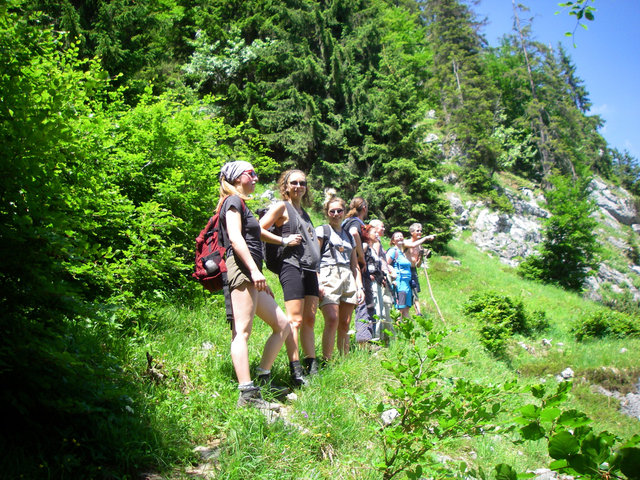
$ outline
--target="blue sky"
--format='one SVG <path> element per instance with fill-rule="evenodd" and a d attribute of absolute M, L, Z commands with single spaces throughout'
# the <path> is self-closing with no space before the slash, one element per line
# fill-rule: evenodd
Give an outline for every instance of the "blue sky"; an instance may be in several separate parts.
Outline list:
<path fill-rule="evenodd" d="M 566 9 L 557 6 L 560 0 L 518 0 L 530 9 L 528 16 L 533 17 L 532 30 L 535 40 L 554 46 L 561 42 L 577 69 L 577 76 L 582 79 L 592 104 L 591 113 L 600 115 L 606 122 L 600 132 L 612 147 L 629 151 L 633 157 L 640 160 L 640 69 L 640 0 L 596 0 L 593 4 L 597 9 L 594 22 L 586 22 L 588 30 L 578 27 L 573 38 L 564 37 L 565 32 L 574 30 L 576 21 L 574 16 L 569 16 Z M 489 24 L 483 29 L 489 45 L 496 46 L 501 35 L 512 32 L 513 12 L 511 0 L 483 0 L 473 8 L 479 18 L 487 17 Z"/>

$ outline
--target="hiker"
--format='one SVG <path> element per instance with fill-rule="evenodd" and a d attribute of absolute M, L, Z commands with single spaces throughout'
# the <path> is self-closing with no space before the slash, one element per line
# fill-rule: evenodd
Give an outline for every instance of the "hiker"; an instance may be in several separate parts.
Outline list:
<path fill-rule="evenodd" d="M 261 359 L 257 371 L 257 383 L 270 387 L 270 371 L 273 363 L 286 338 L 291 330 L 286 316 L 278 306 L 261 270 L 263 261 L 261 239 L 271 243 L 279 243 L 286 247 L 299 245 L 302 239 L 300 235 L 277 236 L 261 228 L 258 221 L 247 207 L 244 202 L 255 189 L 258 177 L 252 165 L 245 161 L 233 161 L 223 165 L 220 175 L 220 197 L 217 208 L 220 215 L 220 222 L 226 235 L 226 251 L 227 278 L 233 315 L 231 351 L 231 357 L 239 384 L 239 392 L 238 406 L 254 406 L 261 409 L 278 410 L 281 405 L 263 400 L 260 387 L 251 380 L 249 365 L 248 342 L 252 327 L 253 319 L 256 314 L 271 327 L 272 333 L 266 341 Z"/>
<path fill-rule="evenodd" d="M 335 191 L 331 189 L 326 191 L 326 199 L 324 205 L 324 211 L 329 220 L 329 224 L 317 227 L 316 231 L 322 255 L 321 259 L 319 277 L 320 308 L 323 314 L 325 322 L 322 341 L 323 358 L 328 361 L 333 353 L 336 342 L 336 332 L 338 351 L 345 356 L 349 349 L 349 338 L 348 334 L 352 315 L 355 305 L 364 302 L 364 293 L 361 275 L 357 262 L 357 254 L 355 248 L 355 242 L 351 236 L 341 225 L 344 218 L 345 208 L 344 200 L 336 196 Z"/>
<path fill-rule="evenodd" d="M 379 239 L 384 235 L 385 229 L 383 222 L 377 219 L 369 221 L 368 230 L 370 239 L 371 257 L 372 262 L 369 262 L 368 269 L 373 278 L 372 286 L 375 314 L 378 318 L 374 323 L 373 334 L 375 340 L 383 339 L 385 344 L 388 344 L 388 339 L 384 333 L 384 329 L 392 331 L 392 323 L 390 315 L 390 308 L 393 303 L 393 298 L 389 281 L 391 271 L 386 261 L 386 253 Z"/>
<path fill-rule="evenodd" d="M 362 283 L 365 295 L 365 300 L 356 307 L 355 317 L 356 331 L 356 340 L 361 345 L 372 340 L 372 336 L 375 310 L 370 276 L 367 271 L 367 254 L 368 246 L 364 238 L 364 220 L 368 214 L 368 203 L 361 197 L 354 197 L 350 203 L 348 212 L 342 226 L 353 238 L 356 245 L 357 259 L 362 278 Z"/>
<path fill-rule="evenodd" d="M 409 318 L 409 310 L 413 303 L 411 284 L 411 261 L 405 256 L 404 249 L 404 235 L 398 231 L 392 235 L 391 243 L 392 247 L 387 252 L 386 260 L 388 264 L 392 266 L 396 273 L 395 285 L 396 289 L 396 302 L 395 306 L 400 312 L 403 318 Z"/>
<path fill-rule="evenodd" d="M 423 229 L 421 223 L 414 223 L 409 227 L 410 239 L 404 241 L 405 252 L 411 263 L 411 270 L 412 276 L 411 281 L 411 285 L 415 310 L 417 315 L 422 315 L 418 299 L 418 295 L 421 290 L 419 280 L 417 268 L 422 265 L 424 258 L 430 256 L 430 251 L 424 249 L 422 245 L 425 241 L 432 241 L 436 235 L 422 236 Z"/>
<path fill-rule="evenodd" d="M 283 172 L 279 178 L 278 185 L 283 201 L 273 205 L 260 220 L 260 225 L 267 230 L 274 224 L 283 237 L 293 233 L 302 233 L 302 243 L 294 247 L 286 248 L 282 253 L 279 277 L 284 296 L 285 308 L 291 329 L 291 333 L 285 341 L 288 356 L 292 382 L 296 386 L 306 385 L 307 381 L 303 375 L 303 367 L 300 361 L 298 332 L 305 357 L 303 361 L 306 373 L 310 375 L 316 374 L 318 370 L 318 363 L 316 359 L 314 328 L 319 298 L 318 273 L 320 262 L 320 252 L 316 233 L 310 218 L 302 207 L 312 205 L 306 177 L 303 171 L 294 169 Z M 290 230 L 293 224 L 296 231 Z"/>

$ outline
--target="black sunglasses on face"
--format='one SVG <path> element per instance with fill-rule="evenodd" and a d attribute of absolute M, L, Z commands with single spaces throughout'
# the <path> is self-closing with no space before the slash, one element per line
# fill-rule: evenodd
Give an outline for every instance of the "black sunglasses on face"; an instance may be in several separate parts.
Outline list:
<path fill-rule="evenodd" d="M 289 182 L 291 186 L 297 186 L 306 187 L 307 185 L 307 181 L 300 181 L 294 180 Z"/>
<path fill-rule="evenodd" d="M 344 209 L 332 209 L 334 210 L 329 210 L 329 213 L 333 215 L 340 214 L 344 212 Z"/>

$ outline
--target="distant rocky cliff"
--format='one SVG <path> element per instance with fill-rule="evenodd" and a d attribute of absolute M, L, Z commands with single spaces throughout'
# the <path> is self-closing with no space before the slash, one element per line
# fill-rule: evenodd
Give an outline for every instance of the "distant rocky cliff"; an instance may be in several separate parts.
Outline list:
<path fill-rule="evenodd" d="M 491 252 L 498 256 L 502 262 L 515 267 L 525 258 L 535 252 L 537 245 L 542 241 L 542 220 L 551 214 L 545 209 L 545 198 L 541 195 L 535 195 L 530 189 L 521 189 L 517 191 L 506 189 L 504 193 L 509 199 L 514 208 L 514 213 L 508 214 L 494 211 L 482 202 L 467 201 L 463 203 L 458 195 L 451 192 L 448 196 L 455 215 L 456 226 L 461 230 L 472 230 L 471 240 L 482 250 Z M 606 262 L 601 263 L 599 270 L 589 277 L 586 287 L 591 298 L 598 300 L 602 298 L 602 289 L 610 289 L 615 293 L 630 292 L 636 301 L 640 301 L 640 290 L 636 285 L 640 286 L 640 265 L 633 264 L 631 252 L 634 246 L 640 244 L 640 215 L 632 195 L 621 188 L 609 185 L 597 177 L 593 180 L 591 196 L 598 208 L 594 215 L 601 224 L 596 234 L 601 239 L 600 244 L 615 255 L 607 255 Z"/>

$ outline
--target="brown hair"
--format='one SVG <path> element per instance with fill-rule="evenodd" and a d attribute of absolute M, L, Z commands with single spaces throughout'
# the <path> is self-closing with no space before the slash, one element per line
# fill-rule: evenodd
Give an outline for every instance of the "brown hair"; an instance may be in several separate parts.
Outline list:
<path fill-rule="evenodd" d="M 296 169 L 290 169 L 290 170 L 283 171 L 278 180 L 278 186 L 281 197 L 284 200 L 289 200 L 289 191 L 288 187 L 289 183 L 289 179 L 292 174 L 297 173 L 304 175 L 306 181 L 306 174 L 302 170 Z M 312 196 L 308 182 L 307 184 L 306 191 L 301 201 L 302 205 L 306 207 L 311 206 L 312 202 Z"/>
<path fill-rule="evenodd" d="M 323 210 L 326 216 L 328 216 L 329 205 L 335 202 L 339 202 L 342 204 L 342 208 L 345 209 L 346 205 L 345 201 L 341 198 L 337 196 L 335 189 L 325 189 L 324 194 L 325 192 L 325 200 L 323 204 Z"/>
<path fill-rule="evenodd" d="M 363 209 L 367 207 L 367 203 L 363 197 L 357 197 L 353 198 L 350 203 L 349 207 L 349 211 L 345 217 L 353 217 L 358 216 Z"/>

